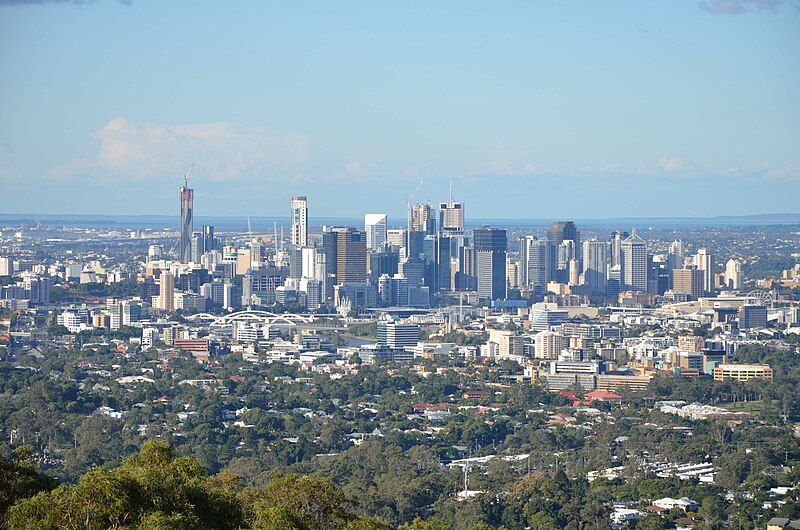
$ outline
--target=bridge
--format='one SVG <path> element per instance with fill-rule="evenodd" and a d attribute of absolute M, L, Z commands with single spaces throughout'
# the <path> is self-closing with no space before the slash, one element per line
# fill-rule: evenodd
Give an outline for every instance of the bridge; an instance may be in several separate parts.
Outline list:
<path fill-rule="evenodd" d="M 278 314 L 266 311 L 249 309 L 223 315 L 215 315 L 208 313 L 198 313 L 184 317 L 189 321 L 209 324 L 228 325 L 238 322 L 257 322 L 272 326 L 296 327 L 321 331 L 345 331 L 348 326 L 336 321 L 329 322 L 318 320 L 320 316 L 289 313 Z"/>
<path fill-rule="evenodd" d="M 208 313 L 199 313 L 184 317 L 188 320 L 208 323 L 227 324 L 244 321 L 259 322 L 270 325 L 285 325 L 292 326 L 311 325 L 315 320 L 314 315 L 304 315 L 292 313 L 288 313 L 278 314 L 266 311 L 258 310 L 243 310 L 225 315 L 215 315 Z"/>

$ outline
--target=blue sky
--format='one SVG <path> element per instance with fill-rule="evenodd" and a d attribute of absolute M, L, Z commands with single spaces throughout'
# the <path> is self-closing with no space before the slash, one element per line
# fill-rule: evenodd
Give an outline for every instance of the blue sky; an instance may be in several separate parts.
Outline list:
<path fill-rule="evenodd" d="M 406 196 L 423 180 L 417 199 L 446 200 L 449 178 L 469 216 L 484 218 L 595 218 L 629 216 L 698 216 L 800 211 L 800 3 L 794 0 L 708 0 L 423 2 L 208 2 L 0 0 L 0 212 L 170 214 L 178 208 L 177 189 L 190 162 L 197 215 L 284 215 L 291 194 L 308 194 L 311 216 L 351 216 L 380 211 L 401 217 Z"/>

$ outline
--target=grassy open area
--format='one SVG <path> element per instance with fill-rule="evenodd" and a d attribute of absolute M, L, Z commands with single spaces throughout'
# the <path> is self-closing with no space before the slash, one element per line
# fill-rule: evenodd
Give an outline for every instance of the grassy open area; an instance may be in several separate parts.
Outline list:
<path fill-rule="evenodd" d="M 759 401 L 735 402 L 717 404 L 721 407 L 733 412 L 745 412 L 757 414 L 763 410 L 765 405 L 763 401 L 757 400 Z"/>

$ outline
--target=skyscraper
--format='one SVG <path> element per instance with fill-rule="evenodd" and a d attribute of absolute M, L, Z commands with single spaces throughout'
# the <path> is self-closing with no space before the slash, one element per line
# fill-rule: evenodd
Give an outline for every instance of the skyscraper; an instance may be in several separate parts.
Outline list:
<path fill-rule="evenodd" d="M 740 290 L 742 282 L 742 263 L 732 258 L 726 263 L 725 278 L 726 288 L 733 290 Z"/>
<path fill-rule="evenodd" d="M 191 261 L 191 240 L 193 232 L 193 198 L 194 190 L 188 187 L 188 172 L 184 179 L 184 184 L 179 190 L 179 195 L 181 207 L 180 230 L 179 253 L 181 262 L 187 263 Z"/>
<path fill-rule="evenodd" d="M 411 231 L 422 232 L 431 235 L 435 233 L 435 220 L 432 212 L 431 205 L 422 203 L 417 205 L 412 209 L 411 214 L 410 225 Z"/>
<path fill-rule="evenodd" d="M 672 285 L 672 289 L 675 293 L 685 295 L 695 300 L 703 295 L 703 275 L 702 271 L 695 269 L 680 268 L 672 271 L 673 275 Z"/>
<path fill-rule="evenodd" d="M 581 260 L 580 251 L 581 253 L 580 233 L 573 221 L 554 221 L 548 231 L 548 238 L 556 249 L 561 245 L 562 241 L 567 240 L 573 241 L 577 259 Z"/>
<path fill-rule="evenodd" d="M 683 241 L 679 240 L 674 240 L 670 245 L 668 255 L 667 264 L 670 271 L 677 269 L 684 268 L 685 250 Z"/>
<path fill-rule="evenodd" d="M 325 256 L 326 268 L 325 292 L 327 301 L 332 302 L 334 294 L 334 287 L 337 282 L 338 251 L 338 241 L 339 233 L 348 229 L 341 227 L 323 226 L 322 241 L 322 252 Z"/>
<path fill-rule="evenodd" d="M 336 253 L 337 255 L 337 284 L 349 283 L 353 282 L 362 283 L 366 282 L 367 278 L 366 269 L 366 234 L 354 228 L 346 228 L 337 233 Z"/>
<path fill-rule="evenodd" d="M 203 252 L 210 252 L 216 249 L 216 244 L 214 236 L 214 226 L 210 225 L 203 225 L 202 229 L 203 231 Z"/>
<path fill-rule="evenodd" d="M 291 241 L 293 245 L 300 247 L 304 247 L 308 245 L 308 237 L 307 230 L 308 222 L 307 199 L 304 195 L 291 198 Z"/>
<path fill-rule="evenodd" d="M 159 296 L 159 308 L 166 311 L 172 311 L 175 309 L 174 302 L 174 277 L 171 271 L 161 271 L 160 279 Z"/>
<path fill-rule="evenodd" d="M 439 221 L 440 229 L 445 232 L 463 232 L 464 228 L 464 207 L 463 203 L 453 202 L 451 198 L 451 202 L 442 202 L 439 206 Z"/>
<path fill-rule="evenodd" d="M 622 289 L 627 290 L 647 292 L 647 280 L 648 272 L 646 242 L 638 235 L 635 228 L 630 236 L 621 242 L 621 247 L 622 259 L 621 276 Z"/>
<path fill-rule="evenodd" d="M 694 262 L 696 267 L 703 272 L 703 288 L 706 293 L 713 292 L 715 288 L 714 281 L 714 258 L 713 254 L 710 254 L 706 248 L 699 249 L 694 258 Z"/>
<path fill-rule="evenodd" d="M 396 247 L 401 248 L 406 246 L 406 229 L 387 229 L 387 242 L 392 245 Z"/>
<path fill-rule="evenodd" d="M 13 266 L 13 260 L 7 257 L 0 257 L 0 276 L 9 276 L 13 275 L 14 271 Z"/>
<path fill-rule="evenodd" d="M 542 288 L 546 287 L 548 281 L 552 280 L 552 266 L 553 262 L 552 253 L 552 246 L 549 240 L 545 239 L 538 239 L 533 236 L 525 236 L 520 239 L 520 247 L 519 256 L 520 264 L 519 268 L 520 280 L 520 285 L 531 287 L 541 286 Z"/>
<path fill-rule="evenodd" d="M 371 250 L 376 250 L 382 246 L 387 240 L 387 214 L 365 214 L 365 229 L 367 241 L 367 248 Z"/>
<path fill-rule="evenodd" d="M 191 237 L 190 248 L 190 262 L 195 263 L 200 263 L 200 258 L 204 252 L 203 246 L 204 242 L 203 234 L 198 232 L 194 232 Z"/>
<path fill-rule="evenodd" d="M 610 261 L 612 267 L 617 266 L 621 266 L 622 259 L 621 256 L 621 245 L 622 241 L 630 235 L 626 232 L 621 232 L 615 231 L 611 233 L 611 248 Z"/>
<path fill-rule="evenodd" d="M 607 291 L 607 269 L 609 265 L 608 250 L 608 244 L 604 241 L 600 241 L 596 239 L 592 239 L 583 242 L 583 268 L 584 284 L 588 286 L 590 294 L 605 294 Z"/>
<path fill-rule="evenodd" d="M 507 235 L 506 230 L 487 227 L 474 230 L 474 245 L 477 257 L 477 273 L 478 295 L 485 298 L 496 299 L 502 299 L 506 297 L 506 267 Z"/>

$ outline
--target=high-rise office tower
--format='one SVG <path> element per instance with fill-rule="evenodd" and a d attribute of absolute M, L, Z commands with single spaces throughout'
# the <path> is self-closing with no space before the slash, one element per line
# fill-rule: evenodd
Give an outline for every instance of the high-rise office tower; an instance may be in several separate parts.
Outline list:
<path fill-rule="evenodd" d="M 621 266 L 622 259 L 621 258 L 621 245 L 622 241 L 630 235 L 626 232 L 621 232 L 615 231 L 611 233 L 611 239 L 610 258 L 611 266 Z"/>
<path fill-rule="evenodd" d="M 439 239 L 437 235 L 425 235 L 423 242 L 423 251 L 421 256 L 424 263 L 425 270 L 424 277 L 424 285 L 428 287 L 431 294 L 435 293 L 439 288 L 438 265 Z"/>
<path fill-rule="evenodd" d="M 604 241 L 600 241 L 596 239 L 592 239 L 583 242 L 583 267 L 584 285 L 588 286 L 590 293 L 595 294 L 605 294 L 607 291 L 607 269 L 609 265 L 609 245 Z"/>
<path fill-rule="evenodd" d="M 607 285 L 607 296 L 613 299 L 616 299 L 621 290 L 622 279 L 621 265 L 615 265 L 608 268 Z"/>
<path fill-rule="evenodd" d="M 581 253 L 577 251 L 574 240 L 563 240 L 557 248 L 557 268 L 567 268 L 568 262 L 576 258 Z"/>
<path fill-rule="evenodd" d="M 216 244 L 214 236 L 214 226 L 210 225 L 203 225 L 202 229 L 203 239 L 203 252 L 210 252 L 216 250 Z"/>
<path fill-rule="evenodd" d="M 305 247 L 301 247 L 291 244 L 289 248 L 289 278 L 300 279 L 302 275 L 303 258 L 302 254 Z"/>
<path fill-rule="evenodd" d="M 450 269 L 449 271 L 451 278 L 449 282 L 450 289 L 459 289 L 464 288 L 464 275 L 465 271 L 464 254 L 463 250 L 469 243 L 469 238 L 463 233 L 451 232 L 447 238 L 443 238 L 442 244 L 449 243 L 450 263 Z"/>
<path fill-rule="evenodd" d="M 703 272 L 694 268 L 680 268 L 673 270 L 672 283 L 672 289 L 675 293 L 685 295 L 695 300 L 703 295 Z"/>
<path fill-rule="evenodd" d="M 193 232 L 193 200 L 194 190 L 188 187 L 188 172 L 184 179 L 184 184 L 179 190 L 179 195 L 181 208 L 179 249 L 180 259 L 182 262 L 187 263 L 191 261 L 191 240 Z"/>
<path fill-rule="evenodd" d="M 317 248 L 309 247 L 300 248 L 300 273 L 299 278 L 305 278 L 318 279 L 315 274 L 317 259 L 317 254 L 322 254 Z"/>
<path fill-rule="evenodd" d="M 699 249 L 694 258 L 694 263 L 697 268 L 703 272 L 703 288 L 706 293 L 713 292 L 715 288 L 714 281 L 714 258 L 713 254 L 710 254 L 706 248 Z"/>
<path fill-rule="evenodd" d="M 204 252 L 203 248 L 204 240 L 202 233 L 196 232 L 191 235 L 190 250 L 190 262 L 195 263 L 200 263 L 200 258 Z"/>
<path fill-rule="evenodd" d="M 465 219 L 464 214 L 464 207 L 463 203 L 455 202 L 451 198 L 450 202 L 442 202 L 439 206 L 439 220 L 440 230 L 447 232 L 463 232 Z"/>
<path fill-rule="evenodd" d="M 533 236 L 525 236 L 520 238 L 519 262 L 520 280 L 521 285 L 531 287 L 541 286 L 544 289 L 553 276 L 552 266 L 554 261 L 552 257 L 552 245 L 550 241 L 546 239 L 538 239 Z"/>
<path fill-rule="evenodd" d="M 424 267 L 424 262 L 420 259 L 415 258 L 411 259 L 406 259 L 401 261 L 399 265 L 399 274 L 407 279 L 408 288 L 417 288 L 422 287 L 425 272 Z"/>
<path fill-rule="evenodd" d="M 406 249 L 406 257 L 414 259 L 420 258 L 424 252 L 426 232 L 422 231 L 413 231 L 408 234 L 408 245 Z"/>
<path fill-rule="evenodd" d="M 174 275 L 169 271 L 162 271 L 160 276 L 159 299 L 159 308 L 166 311 L 172 311 L 175 309 L 174 302 Z"/>
<path fill-rule="evenodd" d="M 436 258 L 436 272 L 437 276 L 436 285 L 437 290 L 450 290 L 454 287 L 451 282 L 452 273 L 451 269 L 452 253 L 453 248 L 449 237 L 441 233 L 435 237 L 437 241 Z"/>
<path fill-rule="evenodd" d="M 725 278 L 726 288 L 733 290 L 740 290 L 742 285 L 742 263 L 732 258 L 726 263 Z"/>
<path fill-rule="evenodd" d="M 295 246 L 304 247 L 308 245 L 308 235 L 307 230 L 308 222 L 307 199 L 304 195 L 291 198 L 291 241 Z"/>
<path fill-rule="evenodd" d="M 387 229 L 387 242 L 392 245 L 399 248 L 405 247 L 406 243 L 406 229 Z"/>
<path fill-rule="evenodd" d="M 378 287 L 379 300 L 382 306 L 408 306 L 408 295 L 409 291 L 407 278 L 398 274 L 391 276 L 385 274 L 380 276 L 377 283 Z"/>
<path fill-rule="evenodd" d="M 327 301 L 332 302 L 334 295 L 334 287 L 337 282 L 338 252 L 338 243 L 339 233 L 349 229 L 342 227 L 323 226 L 322 241 L 322 252 L 325 256 L 326 266 L 326 273 L 325 290 Z"/>
<path fill-rule="evenodd" d="M 236 275 L 242 275 L 246 274 L 248 270 L 252 268 L 253 256 L 252 248 L 240 248 L 235 250 L 235 271 Z"/>
<path fill-rule="evenodd" d="M 548 235 L 547 239 L 551 241 L 555 248 L 558 248 L 564 240 L 569 240 L 573 241 L 577 259 L 581 259 L 580 253 L 581 249 L 580 233 L 573 221 L 554 221 L 548 231 Z"/>
<path fill-rule="evenodd" d="M 458 248 L 458 268 L 455 275 L 454 289 L 461 290 L 477 290 L 477 284 L 476 261 L 475 249 L 472 245 L 467 244 Z"/>
<path fill-rule="evenodd" d="M 0 276 L 9 276 L 13 275 L 14 271 L 13 264 L 13 260 L 7 257 L 0 257 Z"/>
<path fill-rule="evenodd" d="M 621 276 L 622 289 L 636 291 L 647 292 L 647 287 L 648 269 L 646 243 L 636 232 L 635 228 L 631 235 L 621 242 L 622 257 Z"/>
<path fill-rule="evenodd" d="M 570 259 L 567 265 L 567 270 L 568 274 L 567 278 L 570 285 L 579 285 L 581 272 L 580 267 L 578 260 L 574 259 Z"/>
<path fill-rule="evenodd" d="M 518 261 L 507 258 L 506 263 L 506 271 L 507 285 L 511 288 L 519 288 L 519 265 Z"/>
<path fill-rule="evenodd" d="M 475 230 L 473 234 L 475 251 L 477 258 L 477 273 L 478 295 L 485 298 L 496 299 L 502 299 L 506 297 L 506 272 L 505 268 L 507 247 L 507 235 L 506 230 L 487 227 L 483 227 Z"/>
<path fill-rule="evenodd" d="M 672 270 L 684 268 L 685 250 L 683 240 L 674 240 L 670 245 L 667 260 L 667 267 L 671 272 Z"/>
<path fill-rule="evenodd" d="M 431 205 L 422 203 L 417 205 L 412 209 L 410 223 L 412 232 L 423 232 L 430 235 L 435 234 L 435 219 L 434 219 Z"/>
<path fill-rule="evenodd" d="M 670 285 L 670 276 L 667 270 L 667 265 L 663 258 L 664 256 L 648 254 L 648 292 L 657 295 L 663 295 Z"/>
<path fill-rule="evenodd" d="M 352 282 L 363 283 L 367 281 L 366 266 L 366 234 L 362 231 L 352 228 L 347 228 L 337 232 L 337 245 L 336 251 L 337 257 L 337 284 L 340 284 Z"/>
<path fill-rule="evenodd" d="M 367 248 L 371 250 L 376 250 L 385 244 L 387 240 L 387 214 L 365 214 L 365 230 L 367 241 Z"/>
<path fill-rule="evenodd" d="M 384 275 L 393 276 L 398 273 L 399 259 L 399 253 L 396 248 L 389 244 L 385 244 L 379 248 L 380 249 L 368 251 L 367 255 L 368 259 L 368 272 L 370 279 L 374 282 L 380 277 Z"/>

